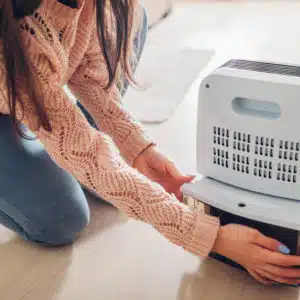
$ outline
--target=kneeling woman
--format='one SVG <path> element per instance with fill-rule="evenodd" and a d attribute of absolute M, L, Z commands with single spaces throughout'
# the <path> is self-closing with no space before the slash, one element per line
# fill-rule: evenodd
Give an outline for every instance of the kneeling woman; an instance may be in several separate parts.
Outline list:
<path fill-rule="evenodd" d="M 180 189 L 181 185 L 192 180 L 189 176 L 182 175 L 171 161 L 160 152 L 154 141 L 149 138 L 139 123 L 135 121 L 122 105 L 121 97 L 132 77 L 132 71 L 141 53 L 145 39 L 147 26 L 146 18 L 136 0 L 0 0 L 1 15 L 0 112 L 0 223 L 28 240 L 49 245 L 62 245 L 71 243 L 89 222 L 89 208 L 81 186 L 86 187 L 133 218 L 149 223 L 173 243 L 204 259 L 212 251 L 227 256 L 244 266 L 258 280 L 267 284 L 278 282 L 298 284 L 300 276 L 300 270 L 291 269 L 292 265 L 300 265 L 300 258 L 286 255 L 286 247 L 252 229 L 238 225 L 220 226 L 218 219 L 190 210 L 180 203 L 181 194 Z M 79 100 L 77 104 L 69 100 L 63 89 L 66 84 Z M 35 140 L 27 139 L 34 134 Z"/>

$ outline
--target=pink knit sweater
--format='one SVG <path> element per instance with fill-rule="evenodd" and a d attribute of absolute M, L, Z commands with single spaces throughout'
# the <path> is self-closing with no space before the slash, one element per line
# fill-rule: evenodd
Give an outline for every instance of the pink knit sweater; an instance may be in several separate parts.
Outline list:
<path fill-rule="evenodd" d="M 199 212 L 194 212 L 178 202 L 175 196 L 169 194 L 159 185 L 149 180 L 131 166 L 135 158 L 152 142 L 138 122 L 134 121 L 122 105 L 119 90 L 115 87 L 108 92 L 103 89 L 107 75 L 96 33 L 96 24 L 94 0 L 79 0 L 79 8 L 73 9 L 60 3 L 56 0 L 46 0 L 31 16 L 20 19 L 20 27 L 29 58 L 41 83 L 45 104 L 53 129 L 50 133 L 42 129 L 36 130 L 36 117 L 29 101 L 25 104 L 23 121 L 37 136 L 53 159 L 63 168 L 71 173 L 82 183 L 131 217 L 150 224 L 172 242 L 201 257 L 206 257 L 211 250 L 219 229 L 219 220 Z M 62 88 L 67 83 L 72 92 L 90 112 L 101 129 L 101 133 L 92 128 L 76 105 L 70 101 Z M 0 109 L 0 113 L 9 114 L 2 50 L 0 51 Z M 21 119 L 21 109 L 18 115 Z M 26 93 L 22 99 L 26 99 Z"/>

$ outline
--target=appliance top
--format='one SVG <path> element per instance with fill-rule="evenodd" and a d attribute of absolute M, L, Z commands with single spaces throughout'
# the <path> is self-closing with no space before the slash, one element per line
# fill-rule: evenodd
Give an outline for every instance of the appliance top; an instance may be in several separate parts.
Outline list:
<path fill-rule="evenodd" d="M 298 77 L 300 77 L 300 66 L 291 65 L 267 62 L 253 61 L 247 60 L 243 60 L 233 59 L 235 60 L 230 60 L 220 67 L 221 68 L 225 68 L 223 67 L 230 68 L 244 70 L 254 71 L 264 73 L 283 75 Z"/>

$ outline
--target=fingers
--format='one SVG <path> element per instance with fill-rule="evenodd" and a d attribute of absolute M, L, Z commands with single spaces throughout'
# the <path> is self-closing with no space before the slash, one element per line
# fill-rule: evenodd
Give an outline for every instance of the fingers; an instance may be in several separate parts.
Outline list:
<path fill-rule="evenodd" d="M 173 162 L 169 161 L 166 166 L 167 170 L 167 171 L 172 177 L 177 178 L 181 178 L 182 176 L 181 172 L 179 170 Z"/>
<path fill-rule="evenodd" d="M 299 282 L 300 280 L 300 269 L 289 267 L 291 268 L 285 267 L 281 267 L 273 265 L 267 265 L 263 267 L 264 270 L 271 274 L 275 276 L 281 277 L 290 278 L 294 279 L 299 278 Z"/>
<path fill-rule="evenodd" d="M 194 180 L 196 177 L 195 175 L 187 175 L 183 177 L 186 178 L 186 182 L 190 182 Z"/>
<path fill-rule="evenodd" d="M 248 271 L 254 278 L 255 279 L 259 282 L 264 284 L 265 285 L 269 285 L 273 284 L 273 282 L 262 276 L 258 273 L 256 271 L 252 270 L 249 269 Z"/>
<path fill-rule="evenodd" d="M 284 252 L 285 254 L 289 254 L 289 249 L 277 240 L 270 238 L 260 233 L 256 235 L 254 243 L 267 249 L 276 252 Z"/>
<path fill-rule="evenodd" d="M 261 276 L 264 277 L 268 280 L 273 281 L 278 283 L 282 283 L 291 285 L 295 285 L 299 284 L 300 280 L 300 279 L 295 279 L 287 278 L 283 276 L 278 275 L 278 276 L 261 269 L 255 271 Z"/>
<path fill-rule="evenodd" d="M 300 256 L 285 255 L 280 253 L 273 252 L 272 254 L 271 252 L 268 258 L 268 262 L 273 265 L 281 266 L 286 267 L 293 267 L 300 266 Z"/>
<path fill-rule="evenodd" d="M 177 179 L 176 180 L 174 184 L 180 188 L 185 184 L 190 182 L 194 179 L 192 177 L 192 179 L 189 177 L 183 177 L 185 178 Z"/>
<path fill-rule="evenodd" d="M 195 176 L 190 175 L 186 176 L 181 173 L 174 163 L 170 161 L 170 162 L 167 163 L 166 168 L 167 169 L 167 173 L 176 179 L 181 181 L 183 184 L 191 181 L 194 180 Z"/>

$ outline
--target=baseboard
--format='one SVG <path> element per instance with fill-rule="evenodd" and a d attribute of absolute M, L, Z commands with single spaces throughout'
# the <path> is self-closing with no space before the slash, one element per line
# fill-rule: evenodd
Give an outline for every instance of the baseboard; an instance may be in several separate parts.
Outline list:
<path fill-rule="evenodd" d="M 149 27 L 152 27 L 156 25 L 168 15 L 172 9 L 173 5 L 173 0 L 141 0 L 141 5 L 144 6 L 147 12 L 148 16 Z"/>
<path fill-rule="evenodd" d="M 173 10 L 173 7 L 170 7 L 159 19 L 154 22 L 150 23 L 148 28 L 151 29 L 153 29 L 155 27 L 159 24 L 171 14 Z"/>

